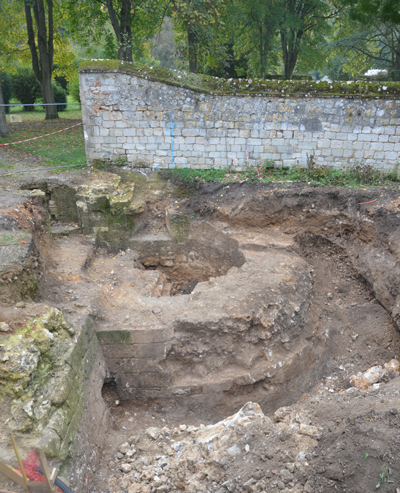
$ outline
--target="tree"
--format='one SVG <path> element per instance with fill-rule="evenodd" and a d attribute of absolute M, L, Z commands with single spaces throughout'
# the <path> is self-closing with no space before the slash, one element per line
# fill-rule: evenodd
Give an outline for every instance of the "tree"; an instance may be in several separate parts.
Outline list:
<path fill-rule="evenodd" d="M 331 11 L 331 7 L 327 2 L 319 0 L 281 0 L 281 12 L 279 29 L 280 33 L 285 78 L 290 79 L 296 66 L 297 61 L 306 37 L 310 37 L 328 28 L 327 20 L 334 17 L 338 14 L 338 10 Z"/>
<path fill-rule="evenodd" d="M 135 59 L 141 58 L 148 49 L 148 40 L 162 27 L 164 16 L 168 8 L 168 1 L 160 0 L 87 0 L 80 2 L 73 0 L 64 0 L 64 5 L 68 14 L 68 28 L 74 40 L 82 45 L 89 53 L 93 45 L 107 45 L 109 54 L 113 51 L 113 43 L 109 36 L 111 24 L 117 43 L 117 55 L 118 59 L 131 62 Z"/>
<path fill-rule="evenodd" d="M 171 16 L 176 30 L 185 36 L 186 42 L 181 49 L 188 61 L 190 72 L 197 72 L 199 68 L 199 64 L 200 58 L 207 54 L 216 55 L 221 45 L 215 41 L 218 39 L 216 32 L 223 24 L 221 13 L 223 8 L 223 0 L 173 0 Z"/>
<path fill-rule="evenodd" d="M 118 44 L 118 59 L 130 62 L 133 62 L 132 53 L 132 21 L 131 0 L 121 0 L 120 5 L 119 12 L 114 9 L 113 0 L 106 0 L 107 9 L 109 14 L 110 20 L 116 36 Z"/>
<path fill-rule="evenodd" d="M 3 107 L 4 103 L 2 88 L 2 83 L 1 78 L 2 80 L 2 75 L 0 72 L 0 136 L 7 136 L 8 134 L 8 129 L 7 124 L 5 107 L 4 106 Z"/>
<path fill-rule="evenodd" d="M 383 22 L 388 22 L 394 24 L 400 24 L 400 4 L 399 0 L 343 0 L 343 4 L 350 7 L 350 14 L 352 18 L 358 20 L 364 24 L 368 23 L 374 18 L 376 18 Z"/>
<path fill-rule="evenodd" d="M 240 56 L 243 55 L 248 59 L 251 74 L 264 78 L 271 69 L 275 67 L 278 60 L 277 53 L 274 49 L 279 26 L 280 4 L 279 0 L 234 0 L 232 6 L 229 10 L 229 18 L 224 23 L 230 27 L 230 36 L 234 41 L 234 49 L 236 54 Z"/>
<path fill-rule="evenodd" d="M 43 98 L 43 102 L 50 106 L 45 106 L 46 115 L 46 119 L 54 119 L 58 118 L 58 114 L 53 93 L 51 84 L 53 68 L 54 44 L 53 0 L 47 0 L 47 13 L 45 7 L 44 0 L 24 0 L 24 6 L 28 39 L 28 44 L 30 49 L 32 60 L 32 67 L 36 78 L 41 88 Z M 36 36 L 35 33 L 32 11 L 35 20 L 36 28 Z"/>
<path fill-rule="evenodd" d="M 391 77 L 395 80 L 400 80 L 400 2 L 396 0 L 362 0 L 356 1 L 342 0 L 343 5 L 347 6 L 344 17 L 333 46 L 351 58 L 355 59 L 356 65 L 366 68 L 375 67 L 388 70 Z"/>
<path fill-rule="evenodd" d="M 155 35 L 152 40 L 153 46 L 151 50 L 151 54 L 155 59 L 160 61 L 161 67 L 170 68 L 175 68 L 176 56 L 176 44 L 174 38 L 174 33 L 172 29 L 172 24 L 171 20 L 168 16 L 164 22 L 163 26 L 162 31 Z"/>
<path fill-rule="evenodd" d="M 0 0 L 0 135 L 7 135 L 8 131 L 6 119 L 6 113 L 4 103 L 1 73 L 5 70 L 10 69 L 13 60 L 15 56 L 23 56 L 26 51 L 26 47 L 24 43 L 23 18 L 20 7 L 17 0 Z"/>

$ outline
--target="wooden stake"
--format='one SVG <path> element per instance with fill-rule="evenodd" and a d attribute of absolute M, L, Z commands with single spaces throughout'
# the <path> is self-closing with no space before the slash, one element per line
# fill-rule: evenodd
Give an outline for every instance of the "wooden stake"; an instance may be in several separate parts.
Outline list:
<path fill-rule="evenodd" d="M 22 459 L 21 459 L 17 445 L 15 441 L 15 439 L 12 433 L 10 433 L 10 437 L 12 442 L 15 453 L 20 467 L 23 478 L 25 484 L 25 488 L 28 492 L 28 479 L 25 472 L 23 465 Z"/>
<path fill-rule="evenodd" d="M 53 468 L 50 478 L 51 482 L 54 484 L 56 478 L 58 473 L 58 468 Z"/>
<path fill-rule="evenodd" d="M 0 471 L 13 481 L 28 491 L 28 489 L 24 480 L 24 478 L 10 467 L 1 461 L 0 462 Z"/>
<path fill-rule="evenodd" d="M 56 493 L 56 487 L 54 487 L 54 483 L 51 479 L 51 474 L 50 472 L 48 463 L 44 453 L 41 449 L 39 452 L 39 459 L 43 470 L 43 474 L 49 490 L 52 493 Z"/>

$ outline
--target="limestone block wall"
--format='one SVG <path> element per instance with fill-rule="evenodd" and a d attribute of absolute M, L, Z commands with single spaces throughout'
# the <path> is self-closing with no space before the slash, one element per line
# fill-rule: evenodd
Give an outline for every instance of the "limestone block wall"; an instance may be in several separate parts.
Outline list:
<path fill-rule="evenodd" d="M 224 96 L 199 92 L 150 80 L 143 76 L 119 70 L 86 70 L 80 71 L 80 81 L 87 160 L 89 165 L 97 161 L 126 163 L 132 167 L 155 168 L 187 167 L 191 168 L 232 167 L 238 171 L 246 164 L 246 151 L 250 165 L 257 166 L 270 159 L 277 165 L 307 165 L 307 156 L 314 155 L 316 163 L 338 167 L 351 166 L 358 162 L 372 165 L 383 170 L 391 169 L 397 164 L 400 148 L 400 101 L 393 99 L 375 99 L 324 97 Z"/>

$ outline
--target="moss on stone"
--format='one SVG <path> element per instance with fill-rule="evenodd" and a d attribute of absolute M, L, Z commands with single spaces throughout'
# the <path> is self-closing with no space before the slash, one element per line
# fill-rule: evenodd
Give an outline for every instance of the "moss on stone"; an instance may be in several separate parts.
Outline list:
<path fill-rule="evenodd" d="M 226 79 L 174 70 L 160 67 L 152 67 L 135 63 L 129 63 L 117 60 L 89 60 L 81 62 L 79 72 L 118 72 L 130 74 L 150 80 L 207 94 L 244 96 L 249 95 L 254 96 L 307 97 L 337 97 L 360 98 L 391 98 L 400 96 L 400 82 L 393 82 L 358 81 L 354 82 L 320 82 L 300 80 L 289 80 L 285 81 L 273 80 L 266 80 L 257 78 L 247 79 Z"/>
<path fill-rule="evenodd" d="M 132 339 L 130 331 L 118 330 L 113 331 L 101 331 L 97 332 L 98 339 L 106 343 L 113 344 L 127 344 L 132 343 Z"/>
<path fill-rule="evenodd" d="M 9 427 L 14 431 L 31 434 L 37 438 L 37 447 L 45 451 L 48 456 L 63 459 L 71 452 L 83 410 L 85 395 L 85 387 L 92 370 L 99 344 L 96 337 L 92 319 L 87 317 L 76 339 L 72 339 L 74 329 L 63 316 L 62 312 L 54 308 L 48 308 L 44 314 L 29 321 L 26 326 L 13 335 L 1 339 L 0 354 L 0 398 L 10 401 Z"/>

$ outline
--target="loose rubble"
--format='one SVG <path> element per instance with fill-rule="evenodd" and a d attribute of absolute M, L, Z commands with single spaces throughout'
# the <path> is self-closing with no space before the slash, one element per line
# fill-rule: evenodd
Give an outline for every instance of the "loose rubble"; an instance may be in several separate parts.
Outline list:
<path fill-rule="evenodd" d="M 118 483 L 130 493 L 155 491 L 160 492 L 183 490 L 188 492 L 227 491 L 262 491 L 275 487 L 279 489 L 288 488 L 293 492 L 297 482 L 294 472 L 303 471 L 308 467 L 306 457 L 309 451 L 316 447 L 323 428 L 314 425 L 306 415 L 286 408 L 277 409 L 273 421 L 264 415 L 259 405 L 249 401 L 239 412 L 213 425 L 188 426 L 184 424 L 173 429 L 149 427 L 141 439 L 133 436 L 119 446 L 119 451 L 114 458 L 116 468 L 124 474 Z M 279 470 L 269 469 L 268 462 L 277 454 L 286 456 L 286 462 Z M 284 442 L 285 451 L 275 448 Z"/>
<path fill-rule="evenodd" d="M 391 380 L 400 376 L 399 369 L 399 362 L 396 360 L 392 360 L 382 366 L 380 365 L 375 365 L 370 368 L 364 373 L 360 372 L 350 378 L 351 385 L 361 390 L 366 390 L 372 387 L 375 388 L 379 388 L 379 383 L 386 383 Z"/>

